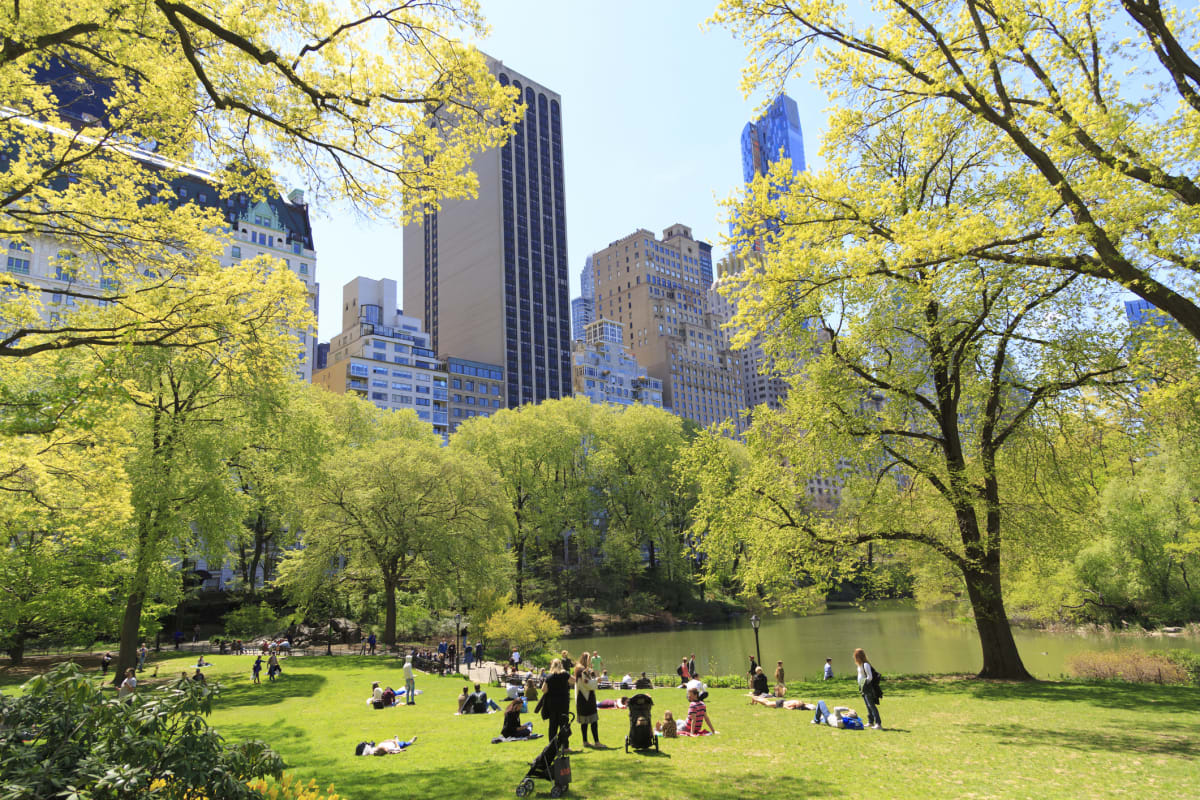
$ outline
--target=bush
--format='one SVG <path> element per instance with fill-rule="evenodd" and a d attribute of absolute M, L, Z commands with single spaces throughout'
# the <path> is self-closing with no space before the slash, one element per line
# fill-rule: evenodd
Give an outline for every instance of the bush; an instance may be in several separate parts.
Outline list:
<path fill-rule="evenodd" d="M 262 797 L 246 781 L 281 774 L 283 760 L 263 742 L 253 741 L 230 745 L 205 722 L 216 690 L 184 679 L 154 691 L 140 690 L 127 702 L 118 701 L 95 685 L 77 664 L 65 663 L 24 683 L 20 697 L 0 697 L 0 777 L 0 798 L 100 797 L 117 799 L 155 797 L 182 800 L 204 797 L 226 800 L 249 800 Z"/>
<path fill-rule="evenodd" d="M 267 800 L 339 800 L 339 796 L 334 793 L 334 788 L 332 784 L 323 795 L 318 788 L 315 780 L 311 780 L 306 784 L 286 774 L 277 781 L 257 780 L 250 783 L 250 787 L 261 794 Z"/>
<path fill-rule="evenodd" d="M 224 620 L 226 634 L 234 637 L 247 638 L 266 633 L 271 633 L 278 622 L 278 618 L 274 610 L 265 602 L 258 605 L 245 605 L 225 615 Z"/>
<path fill-rule="evenodd" d="M 1114 651 L 1086 652 L 1075 655 L 1068 660 L 1068 668 L 1073 676 L 1089 679 L 1116 680 L 1139 683 L 1174 684 L 1187 683 L 1189 679 L 1188 672 L 1164 653 L 1132 649 Z"/>
<path fill-rule="evenodd" d="M 1200 653 L 1196 653 L 1184 650 L 1173 650 L 1168 652 L 1166 657 L 1174 664 L 1185 672 L 1190 682 L 1196 685 L 1200 685 Z"/>
<path fill-rule="evenodd" d="M 485 636 L 494 642 L 507 641 L 510 646 L 518 649 L 524 654 L 544 651 L 561 636 L 562 626 L 537 603 L 528 603 L 523 606 L 508 606 L 493 614 L 487 621 L 484 627 Z"/>

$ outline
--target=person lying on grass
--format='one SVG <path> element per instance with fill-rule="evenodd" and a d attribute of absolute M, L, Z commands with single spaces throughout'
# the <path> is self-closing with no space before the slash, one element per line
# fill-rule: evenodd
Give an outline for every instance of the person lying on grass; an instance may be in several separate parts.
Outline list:
<path fill-rule="evenodd" d="M 778 695 L 774 697 L 768 696 L 751 696 L 751 704 L 759 704 L 773 708 L 781 708 L 793 710 L 812 710 L 816 708 L 816 705 L 799 700 L 786 700 L 781 696 Z"/>
<path fill-rule="evenodd" d="M 597 702 L 597 708 L 608 709 L 623 709 L 627 708 L 629 698 L 624 696 L 615 700 L 611 699 L 607 699 Z"/>
<path fill-rule="evenodd" d="M 385 740 L 374 745 L 367 745 L 362 748 L 361 755 L 368 756 L 372 755 L 381 756 L 400 753 L 415 743 L 417 737 L 414 735 L 413 739 L 406 741 L 400 740 L 398 736 L 389 740 Z"/>

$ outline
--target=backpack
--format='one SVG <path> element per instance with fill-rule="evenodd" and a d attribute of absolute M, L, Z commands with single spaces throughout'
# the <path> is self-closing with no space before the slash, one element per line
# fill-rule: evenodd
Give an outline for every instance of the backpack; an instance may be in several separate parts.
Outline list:
<path fill-rule="evenodd" d="M 871 682 L 871 686 L 874 692 L 875 702 L 877 703 L 882 699 L 883 695 L 881 684 L 885 679 L 882 673 L 876 670 L 872 666 L 873 678 Z"/>

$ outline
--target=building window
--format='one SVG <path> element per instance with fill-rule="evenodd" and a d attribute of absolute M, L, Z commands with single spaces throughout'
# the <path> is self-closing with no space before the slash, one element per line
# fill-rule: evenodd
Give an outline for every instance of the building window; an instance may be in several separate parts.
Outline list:
<path fill-rule="evenodd" d="M 233 258 L 238 259 L 242 258 L 241 250 L 240 246 L 235 245 L 231 247 L 231 254 Z"/>
<path fill-rule="evenodd" d="M 309 265 L 302 261 L 299 265 L 299 273 L 302 275 L 309 275 Z"/>

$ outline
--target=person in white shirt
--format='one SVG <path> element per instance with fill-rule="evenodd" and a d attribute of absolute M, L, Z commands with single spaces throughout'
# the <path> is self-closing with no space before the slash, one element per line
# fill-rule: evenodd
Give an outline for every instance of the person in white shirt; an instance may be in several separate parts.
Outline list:
<path fill-rule="evenodd" d="M 415 679 L 412 661 L 413 656 L 409 653 L 406 657 L 404 668 L 405 686 L 405 705 L 411 705 L 415 704 Z"/>
<path fill-rule="evenodd" d="M 383 691 L 379 683 L 380 682 L 373 682 L 372 691 L 372 697 L 366 702 L 370 705 L 372 705 L 377 708 L 381 708 L 383 705 Z"/>
<path fill-rule="evenodd" d="M 622 688 L 632 688 L 634 680 L 631 674 L 627 673 L 622 677 L 621 682 Z"/>
<path fill-rule="evenodd" d="M 833 674 L 832 659 L 827 657 L 824 669 L 823 680 L 833 680 Z"/>
<path fill-rule="evenodd" d="M 136 670 L 131 667 L 126 670 L 125 677 L 119 687 L 118 696 L 118 701 L 131 700 L 137 687 Z"/>
<path fill-rule="evenodd" d="M 857 667 L 857 680 L 868 714 L 868 724 L 872 729 L 882 730 L 880 715 L 877 708 L 878 696 L 878 687 L 875 680 L 875 673 L 862 648 L 854 649 L 853 657 Z"/>

